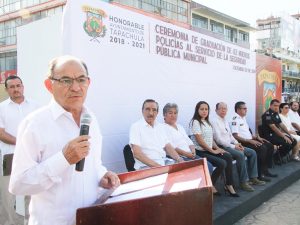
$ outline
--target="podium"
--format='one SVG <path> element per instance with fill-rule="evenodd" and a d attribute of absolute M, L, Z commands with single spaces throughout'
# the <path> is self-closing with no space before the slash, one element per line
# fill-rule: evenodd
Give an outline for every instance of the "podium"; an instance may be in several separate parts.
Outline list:
<path fill-rule="evenodd" d="M 195 161 L 184 162 L 172 165 L 152 168 L 133 172 L 118 174 L 121 184 L 116 190 L 109 190 L 99 199 L 92 206 L 78 209 L 76 215 L 76 224 L 79 225 L 212 225 L 212 185 L 206 159 L 193 160 Z"/>

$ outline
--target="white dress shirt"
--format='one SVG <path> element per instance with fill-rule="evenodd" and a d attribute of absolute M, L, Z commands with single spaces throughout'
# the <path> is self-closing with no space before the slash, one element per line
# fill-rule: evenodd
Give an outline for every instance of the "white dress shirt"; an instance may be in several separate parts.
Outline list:
<path fill-rule="evenodd" d="M 290 109 L 288 113 L 288 115 L 290 119 L 291 122 L 294 123 L 298 124 L 300 127 L 300 117 L 298 113 L 299 112 L 294 112 L 294 111 Z"/>
<path fill-rule="evenodd" d="M 242 117 L 236 113 L 235 114 L 233 117 L 231 124 L 231 130 L 233 134 L 236 133 L 239 135 L 237 136 L 247 139 L 253 139 L 252 134 L 251 134 L 249 126 L 246 120 L 246 117 Z"/>
<path fill-rule="evenodd" d="M 143 118 L 131 125 L 130 131 L 129 144 L 137 145 L 137 146 L 141 147 L 143 153 L 149 158 L 157 163 L 161 165 L 165 165 L 166 155 L 164 148 L 170 142 L 167 136 L 165 129 L 165 125 L 161 124 L 162 123 L 155 122 L 153 128 Z M 135 169 L 140 169 L 141 167 L 148 166 L 136 159 L 135 166 L 134 164 Z"/>
<path fill-rule="evenodd" d="M 176 124 L 177 128 L 177 130 L 175 127 L 168 125 L 170 124 L 165 124 L 166 132 L 171 145 L 176 149 L 177 148 L 186 152 L 192 153 L 191 152 L 190 145 L 194 145 L 190 138 L 188 136 L 184 128 L 180 124 Z"/>
<path fill-rule="evenodd" d="M 8 133 L 15 137 L 17 136 L 17 130 L 19 125 L 24 118 L 30 113 L 38 108 L 38 104 L 26 98 L 25 97 L 23 102 L 19 104 L 12 101 L 11 98 L 9 98 L 0 104 L 0 127 L 4 129 Z M 1 159 L 7 154 L 14 153 L 15 145 L 5 143 L 0 140 L 0 147 Z M 17 213 L 24 216 L 25 215 L 24 200 L 24 196 L 16 196 L 15 201 L 15 209 Z M 0 187 L 1 188 L 5 189 L 4 195 L 8 196 L 8 198 L 11 198 L 11 194 L 8 191 L 8 186 L 3 186 L 5 187 Z M 1 160 L 0 166 L 1 164 L 0 177 L 3 173 L 2 169 L 3 165 L 3 161 Z"/>
<path fill-rule="evenodd" d="M 220 145 L 224 147 L 229 147 L 235 149 L 235 145 L 239 143 L 238 142 L 233 136 L 230 129 L 228 121 L 224 118 L 221 118 L 221 117 L 217 115 L 216 119 L 212 122 L 214 135 L 214 139 L 218 145 Z"/>
<path fill-rule="evenodd" d="M 77 208 L 91 205 L 97 198 L 100 189 L 98 183 L 106 171 L 101 162 L 101 147 L 102 139 L 96 118 L 85 107 L 84 111 L 89 113 L 92 117 L 92 121 L 90 125 L 89 134 L 90 150 L 88 155 L 85 159 L 84 172 L 79 172 L 75 171 L 75 165 L 70 165 L 67 161 L 62 152 L 65 145 L 71 140 L 79 136 L 80 129 L 69 112 L 66 111 L 58 104 L 53 99 L 49 105 L 42 108 L 34 112 L 24 119 L 20 125 L 17 137 L 17 141 L 9 189 L 14 194 L 27 195 L 31 195 L 31 201 L 29 207 L 30 216 L 29 225 L 71 225 L 75 224 L 75 214 Z"/>
<path fill-rule="evenodd" d="M 280 114 L 279 115 L 282 122 L 286 127 L 288 131 L 296 131 L 296 130 L 292 125 L 289 115 L 289 114 L 286 115 Z M 300 136 L 298 135 L 292 134 L 290 135 L 297 140 L 298 143 L 300 140 Z"/>
<path fill-rule="evenodd" d="M 16 137 L 17 133 L 18 126 L 23 119 L 31 112 L 38 108 L 38 105 L 34 102 L 30 100 L 25 98 L 23 102 L 20 104 L 18 104 L 14 102 L 9 98 L 1 103 L 0 106 L 0 128 L 4 128 L 6 132 Z M 7 144 L 1 141 L 0 142 L 0 147 L 2 158 L 4 154 L 9 154 L 14 152 L 15 145 Z"/>
<path fill-rule="evenodd" d="M 287 115 L 279 114 L 280 118 L 282 121 L 282 122 L 286 127 L 288 131 L 295 131 L 295 128 L 292 126 L 290 118 L 288 114 Z"/>

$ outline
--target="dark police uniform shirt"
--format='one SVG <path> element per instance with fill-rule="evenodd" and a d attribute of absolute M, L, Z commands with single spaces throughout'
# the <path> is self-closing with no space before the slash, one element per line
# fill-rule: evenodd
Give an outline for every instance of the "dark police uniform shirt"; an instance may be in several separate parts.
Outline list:
<path fill-rule="evenodd" d="M 262 116 L 262 126 L 263 134 L 267 136 L 274 136 L 276 135 L 274 131 L 269 127 L 270 124 L 274 124 L 276 127 L 280 129 L 279 123 L 280 124 L 282 122 L 278 113 L 270 109 L 268 109 Z"/>

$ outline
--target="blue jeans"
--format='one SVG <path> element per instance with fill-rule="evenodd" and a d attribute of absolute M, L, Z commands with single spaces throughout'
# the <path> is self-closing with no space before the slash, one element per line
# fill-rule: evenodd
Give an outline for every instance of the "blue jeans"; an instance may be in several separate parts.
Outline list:
<path fill-rule="evenodd" d="M 237 170 L 239 177 L 240 183 L 244 183 L 248 181 L 250 177 L 251 178 L 254 178 L 258 176 L 257 169 L 257 157 L 256 153 L 253 149 L 247 148 L 245 147 L 243 152 L 229 147 L 223 148 L 232 155 L 232 158 L 236 160 L 236 164 Z M 246 162 L 245 160 L 245 156 L 247 157 L 248 167 L 248 172 L 247 169 Z"/>

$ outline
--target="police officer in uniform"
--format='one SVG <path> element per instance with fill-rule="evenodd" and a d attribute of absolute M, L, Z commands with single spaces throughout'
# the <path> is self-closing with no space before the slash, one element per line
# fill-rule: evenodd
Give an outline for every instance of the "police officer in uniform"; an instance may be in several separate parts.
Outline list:
<path fill-rule="evenodd" d="M 255 150 L 257 155 L 258 161 L 257 165 L 258 169 L 258 179 L 260 180 L 268 182 L 272 180 L 266 177 L 277 177 L 277 175 L 269 172 L 268 167 L 271 164 L 274 150 L 274 146 L 269 142 L 258 135 L 253 135 L 251 130 L 248 124 L 246 119 L 247 109 L 245 102 L 240 101 L 235 104 L 235 114 L 232 120 L 231 125 L 233 136 L 244 146 Z"/>
<path fill-rule="evenodd" d="M 262 129 L 264 137 L 273 144 L 279 146 L 279 152 L 282 157 L 286 155 L 290 152 L 292 148 L 296 146 L 297 142 L 294 138 L 292 138 L 288 131 L 286 127 L 282 122 L 279 116 L 279 109 L 280 103 L 277 99 L 273 99 L 270 104 L 270 108 L 262 115 Z"/>

